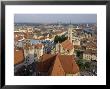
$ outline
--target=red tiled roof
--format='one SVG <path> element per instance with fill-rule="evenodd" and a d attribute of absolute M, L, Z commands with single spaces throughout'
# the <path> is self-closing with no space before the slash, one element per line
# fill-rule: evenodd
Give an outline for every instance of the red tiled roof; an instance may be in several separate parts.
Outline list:
<path fill-rule="evenodd" d="M 24 54 L 23 49 L 18 49 L 14 48 L 14 64 L 18 64 L 22 62 L 24 59 Z"/>
<path fill-rule="evenodd" d="M 65 40 L 65 41 L 61 43 L 62 47 L 65 49 L 69 50 L 73 48 L 74 47 L 72 43 L 68 40 Z"/>
<path fill-rule="evenodd" d="M 75 62 L 75 60 L 74 60 L 72 55 L 58 55 L 60 62 L 65 72 L 65 73 L 74 74 L 79 72 L 79 68 Z"/>
<path fill-rule="evenodd" d="M 17 41 L 23 39 L 23 37 L 21 36 L 17 36 L 19 37 L 15 37 L 14 40 Z"/>
<path fill-rule="evenodd" d="M 42 58 L 41 56 L 41 61 L 43 62 L 47 60 L 50 60 L 55 56 L 57 55 L 53 54 L 43 54 Z"/>
<path fill-rule="evenodd" d="M 37 70 L 41 72 L 48 72 L 50 67 L 51 67 L 53 62 L 54 62 L 55 58 L 56 55 L 46 54 L 45 54 L 41 57 L 41 61 L 37 63 Z"/>
<path fill-rule="evenodd" d="M 75 62 L 75 60 L 74 60 L 72 55 L 61 55 L 59 54 L 55 55 L 49 54 L 45 54 L 41 57 L 41 61 L 38 63 L 37 64 L 37 69 L 41 72 L 49 72 L 50 74 L 48 75 L 51 75 L 51 72 L 48 70 L 52 69 L 54 68 L 52 68 L 55 63 L 55 60 L 60 60 L 60 63 L 66 75 L 66 73 L 74 74 L 79 72 L 79 68 Z"/>
<path fill-rule="evenodd" d="M 43 44 L 40 43 L 39 45 L 39 43 L 34 45 L 36 49 L 37 48 L 42 48 Z"/>

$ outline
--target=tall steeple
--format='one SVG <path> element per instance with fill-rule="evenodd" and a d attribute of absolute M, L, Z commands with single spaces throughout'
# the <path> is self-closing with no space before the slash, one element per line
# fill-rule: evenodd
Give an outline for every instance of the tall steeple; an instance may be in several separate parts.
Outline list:
<path fill-rule="evenodd" d="M 59 40 L 58 43 L 56 45 L 56 52 L 59 53 L 60 53 L 60 49 L 61 51 L 60 46 Z"/>
<path fill-rule="evenodd" d="M 69 25 L 68 32 L 68 41 L 69 39 L 72 44 L 72 32 L 73 26 L 71 25 Z"/>

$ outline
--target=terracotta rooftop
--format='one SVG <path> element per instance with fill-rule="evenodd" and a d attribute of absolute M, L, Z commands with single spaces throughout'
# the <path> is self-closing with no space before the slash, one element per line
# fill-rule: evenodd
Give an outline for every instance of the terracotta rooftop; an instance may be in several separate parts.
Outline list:
<path fill-rule="evenodd" d="M 52 68 L 54 64 L 58 65 L 54 62 L 57 62 L 54 60 L 59 60 L 62 67 L 65 73 L 65 74 L 70 73 L 70 74 L 74 74 L 79 72 L 79 68 L 76 63 L 73 56 L 71 55 L 61 55 L 59 54 L 55 55 L 49 54 L 45 54 L 41 57 L 41 61 L 37 64 L 37 69 L 41 72 L 49 72 L 49 75 L 51 75 L 50 69 L 54 69 Z"/>
<path fill-rule="evenodd" d="M 37 48 L 42 48 L 43 44 L 39 43 L 34 45 L 36 49 Z"/>
<path fill-rule="evenodd" d="M 41 61 L 43 62 L 47 60 L 50 60 L 55 56 L 57 55 L 53 54 L 43 54 L 42 58 L 41 56 Z"/>
<path fill-rule="evenodd" d="M 65 72 L 66 73 L 75 74 L 75 73 L 79 72 L 79 68 L 75 62 L 75 61 L 72 55 L 58 55 L 60 61 L 63 68 Z"/>
<path fill-rule="evenodd" d="M 61 43 L 62 47 L 65 49 L 69 50 L 73 49 L 74 46 L 73 45 L 69 40 L 65 40 L 65 41 Z"/>
<path fill-rule="evenodd" d="M 14 40 L 17 41 L 23 39 L 23 37 L 21 36 L 17 36 L 19 37 L 15 37 Z"/>
<path fill-rule="evenodd" d="M 37 63 L 37 70 L 39 70 L 41 72 L 48 72 L 50 67 L 52 67 L 52 65 L 54 62 L 56 55 L 46 54 L 45 54 L 41 57 L 41 61 Z"/>
<path fill-rule="evenodd" d="M 23 60 L 24 62 L 24 54 L 23 49 L 18 49 L 14 48 L 14 63 L 15 65 L 21 63 Z"/>

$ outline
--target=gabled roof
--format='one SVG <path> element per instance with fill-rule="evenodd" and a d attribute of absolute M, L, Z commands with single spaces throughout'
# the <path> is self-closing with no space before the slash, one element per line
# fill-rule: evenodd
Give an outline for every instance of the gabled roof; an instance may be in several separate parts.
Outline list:
<path fill-rule="evenodd" d="M 41 61 L 37 63 L 37 70 L 41 72 L 48 72 L 50 67 L 52 67 L 53 61 L 54 63 L 55 57 L 56 55 L 49 54 L 45 54 L 41 57 Z"/>
<path fill-rule="evenodd" d="M 74 60 L 72 55 L 58 55 L 60 62 L 66 74 L 67 73 L 74 74 L 78 72 L 79 72 L 79 68 L 75 62 L 75 60 Z"/>
<path fill-rule="evenodd" d="M 43 62 L 47 60 L 51 60 L 57 55 L 53 54 L 43 54 L 42 58 L 41 56 L 41 61 Z"/>
<path fill-rule="evenodd" d="M 54 68 L 53 64 L 54 66 L 54 64 L 58 65 L 54 62 L 57 62 L 54 60 L 59 60 L 62 67 L 66 75 L 67 74 L 74 74 L 79 72 L 79 68 L 74 59 L 72 55 L 62 55 L 58 54 L 56 55 L 48 54 L 44 54 L 41 58 L 41 63 L 40 61 L 37 65 L 37 69 L 41 72 L 47 72 L 48 74 L 48 71 L 50 76 L 51 74 L 52 69 L 51 71 L 49 70 Z"/>
<path fill-rule="evenodd" d="M 73 49 L 73 47 L 74 47 L 72 43 L 68 40 L 68 39 L 63 42 L 61 44 L 63 48 L 69 50 Z"/>

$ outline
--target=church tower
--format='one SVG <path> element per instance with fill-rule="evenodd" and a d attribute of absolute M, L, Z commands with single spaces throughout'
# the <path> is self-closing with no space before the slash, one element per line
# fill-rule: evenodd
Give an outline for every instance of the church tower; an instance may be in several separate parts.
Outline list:
<path fill-rule="evenodd" d="M 72 36 L 73 38 L 72 33 L 73 26 L 71 25 L 69 25 L 68 32 L 68 41 L 69 39 L 72 44 Z"/>
<path fill-rule="evenodd" d="M 60 44 L 58 40 L 58 43 L 56 45 L 56 53 L 60 53 Z"/>

